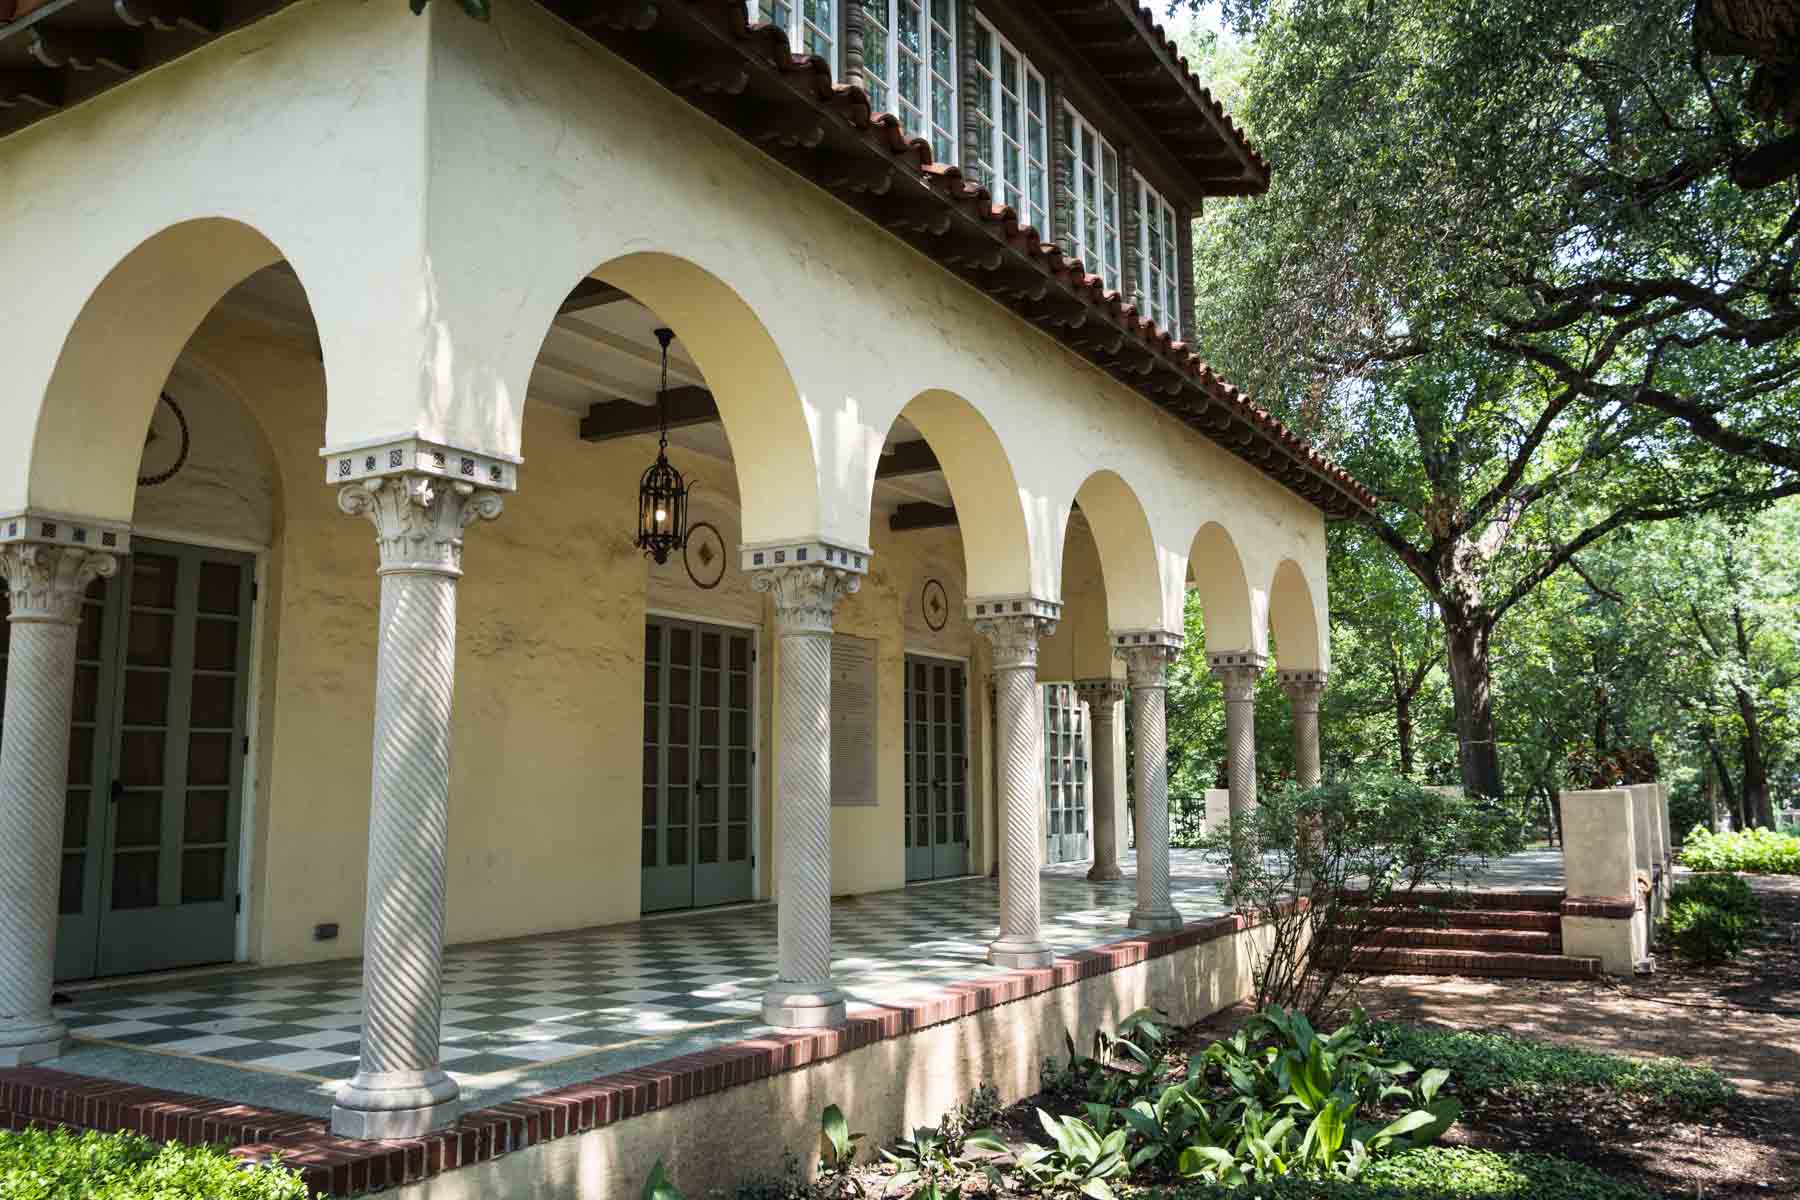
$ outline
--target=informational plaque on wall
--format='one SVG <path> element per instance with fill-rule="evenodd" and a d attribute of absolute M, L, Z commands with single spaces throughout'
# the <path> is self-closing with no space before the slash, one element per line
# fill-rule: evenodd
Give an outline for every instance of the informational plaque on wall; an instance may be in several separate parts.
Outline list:
<path fill-rule="evenodd" d="M 876 806 L 877 696 L 877 641 L 840 634 L 832 637 L 831 670 L 831 789 L 833 806 Z"/>

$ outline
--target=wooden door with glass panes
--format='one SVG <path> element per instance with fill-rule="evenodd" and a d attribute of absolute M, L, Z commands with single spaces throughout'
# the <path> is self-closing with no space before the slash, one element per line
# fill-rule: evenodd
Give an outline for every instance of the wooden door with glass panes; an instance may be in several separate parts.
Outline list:
<path fill-rule="evenodd" d="M 237 553 L 138 539 L 114 579 L 97 581 L 86 595 L 77 643 L 55 977 L 67 980 L 229 961 L 235 956 L 237 868 L 253 587 L 253 558 Z"/>
<path fill-rule="evenodd" d="M 1081 861 L 1089 857 L 1085 711 L 1072 685 L 1051 684 L 1042 686 L 1044 746 L 1046 863 Z"/>
<path fill-rule="evenodd" d="M 909 882 L 964 875 L 969 872 L 969 835 L 966 702 L 966 669 L 961 662 L 907 655 L 904 662 L 904 799 L 903 833 L 906 857 L 906 877 Z"/>
<path fill-rule="evenodd" d="M 646 625 L 641 850 L 643 912 L 702 907 L 744 900 L 752 897 L 754 860 L 751 838 L 754 721 L 752 700 L 753 634 L 747 631 L 653 617 Z"/>

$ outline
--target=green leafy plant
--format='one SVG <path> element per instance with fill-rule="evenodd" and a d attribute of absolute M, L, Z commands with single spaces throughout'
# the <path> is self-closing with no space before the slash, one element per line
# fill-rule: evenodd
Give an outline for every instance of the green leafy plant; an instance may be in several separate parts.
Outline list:
<path fill-rule="evenodd" d="M 1697 824 L 1682 843 L 1680 861 L 1691 870 L 1705 872 L 1741 872 L 1771 874 L 1800 874 L 1800 839 L 1789 837 L 1766 828 L 1755 828 L 1725 833 L 1713 833 Z"/>
<path fill-rule="evenodd" d="M 997 1191 L 1001 1185 L 1000 1173 L 991 1165 L 975 1163 L 961 1156 L 940 1130 L 920 1126 L 910 1139 L 901 1139 L 893 1148 L 881 1150 L 882 1157 L 898 1169 L 887 1185 L 890 1190 L 912 1189 L 911 1200 L 959 1200 L 962 1187 L 951 1182 L 969 1170 L 981 1165 L 990 1183 L 990 1191 Z M 961 1147 L 1004 1154 L 1008 1149 L 991 1131 L 984 1129 L 966 1133 L 961 1140 Z"/>
<path fill-rule="evenodd" d="M 1643 1060 L 1529 1041 L 1498 1032 L 1437 1030 L 1419 1026 L 1377 1023 L 1370 1026 L 1370 1034 L 1388 1054 L 1434 1064 L 1451 1072 L 1465 1093 L 1494 1092 L 1525 1098 L 1583 1087 L 1599 1089 L 1629 1100 L 1655 1102 L 1685 1115 L 1701 1115 L 1730 1099 L 1734 1090 L 1715 1070 L 1668 1059 Z"/>
<path fill-rule="evenodd" d="M 942 1137 L 953 1153 L 962 1149 L 965 1139 L 974 1131 L 986 1131 L 994 1125 L 1003 1110 L 998 1090 L 991 1082 L 985 1081 L 970 1091 L 967 1098 L 956 1108 L 945 1114 L 939 1128 Z"/>
<path fill-rule="evenodd" d="M 1405 905 L 1420 888 L 1449 893 L 1476 866 L 1520 845 L 1522 825 L 1516 815 L 1490 802 L 1434 790 L 1402 777 L 1357 772 L 1324 787 L 1270 789 L 1249 816 L 1203 837 L 1201 847 L 1208 860 L 1230 868 L 1220 895 L 1233 908 L 1257 914 L 1268 932 L 1258 943 L 1253 971 L 1256 1007 L 1297 1010 L 1316 1023 L 1342 1012 L 1361 970 L 1355 952 L 1375 944 L 1382 931 L 1407 919 Z"/>
<path fill-rule="evenodd" d="M 1294 1175 L 1257 1182 L 1252 1189 L 1209 1182 L 1191 1182 L 1160 1192 L 1159 1200 L 1332 1200 L 1651 1200 L 1641 1187 L 1604 1176 L 1593 1168 L 1564 1159 L 1534 1154 L 1493 1152 L 1456 1147 L 1435 1146 L 1405 1152 L 1372 1162 L 1358 1179 L 1323 1179 Z"/>
<path fill-rule="evenodd" d="M 1074 1116 L 1055 1117 L 1038 1108 L 1037 1113 L 1040 1123 L 1053 1142 L 1048 1146 L 1035 1146 L 1016 1157 L 1017 1169 L 1033 1187 L 1050 1192 L 1074 1192 L 1099 1200 L 1113 1200 L 1112 1181 L 1129 1175 L 1129 1166 L 1124 1154 L 1128 1133 L 1122 1127 L 1103 1134 L 1086 1121 Z"/>
<path fill-rule="evenodd" d="M 1145 1007 L 1124 1018 L 1115 1032 L 1095 1031 L 1093 1057 L 1078 1054 L 1073 1035 L 1065 1035 L 1069 1058 L 1067 1064 L 1059 1067 L 1050 1059 L 1045 1064 L 1045 1090 L 1078 1095 L 1086 1100 L 1106 1106 L 1124 1107 L 1150 1095 L 1157 1083 L 1156 1066 L 1168 1044 L 1168 1033 L 1161 1022 L 1166 1018 L 1161 1012 Z"/>
<path fill-rule="evenodd" d="M 658 1158 L 647 1177 L 642 1193 L 642 1200 L 684 1200 L 682 1194 L 669 1179 L 662 1159 Z"/>
<path fill-rule="evenodd" d="M 835 1197 L 863 1195 L 863 1189 L 852 1170 L 859 1144 L 865 1135 L 859 1132 L 851 1132 L 844 1114 L 836 1104 L 830 1104 L 821 1114 L 819 1189 L 824 1195 Z"/>
<path fill-rule="evenodd" d="M 19 1200 L 55 1200 L 78 1196 L 88 1200 L 309 1200 L 313 1195 L 297 1172 L 277 1164 L 251 1165 L 232 1156 L 225 1147 L 194 1147 L 173 1143 L 161 1144 L 134 1134 L 35 1130 L 0 1133 L 0 1195 Z"/>
<path fill-rule="evenodd" d="M 1671 891 L 1662 930 L 1677 956 L 1697 962 L 1722 962 L 1739 956 L 1749 933 L 1761 923 L 1761 906 L 1746 882 L 1734 874 L 1696 875 L 1676 885 Z"/>

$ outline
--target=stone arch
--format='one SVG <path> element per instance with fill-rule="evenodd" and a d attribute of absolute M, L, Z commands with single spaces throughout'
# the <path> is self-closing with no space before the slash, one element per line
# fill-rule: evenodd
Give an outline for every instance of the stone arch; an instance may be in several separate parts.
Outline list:
<path fill-rule="evenodd" d="M 1073 498 L 1093 533 L 1098 550 L 1106 593 L 1107 623 L 1112 630 L 1169 630 L 1165 616 L 1159 554 L 1147 514 L 1134 489 L 1115 471 L 1103 469 L 1087 476 Z"/>
<path fill-rule="evenodd" d="M 816 461 L 806 402 L 784 358 L 763 322 L 733 287 L 701 265 L 667 252 L 639 251 L 613 258 L 585 276 L 618 287 L 650 309 L 675 332 L 679 345 L 699 369 L 714 398 L 732 451 L 741 506 L 743 543 L 749 545 L 816 536 L 821 528 Z M 564 296 L 582 281 L 578 276 L 556 295 Z M 552 314 L 542 325 L 547 335 Z"/>
<path fill-rule="evenodd" d="M 1312 591 L 1301 567 L 1292 559 L 1284 559 L 1275 571 L 1269 594 L 1269 621 L 1279 667 L 1292 670 L 1319 670 L 1325 667 L 1325 650 Z"/>
<path fill-rule="evenodd" d="M 89 296 L 61 346 L 31 433 L 27 503 L 37 509 L 122 521 L 132 519 L 144 437 L 166 380 L 192 335 L 225 293 L 254 272 L 284 259 L 283 253 L 256 228 L 228 217 L 203 217 L 173 224 L 145 239 L 114 266 Z"/>
<path fill-rule="evenodd" d="M 975 407 L 954 392 L 934 388 L 917 394 L 898 414 L 921 433 L 943 470 L 957 516 L 965 557 L 965 588 L 968 596 L 1005 596 L 1030 594 L 1033 590 L 1033 547 L 1023 499 L 1011 461 L 993 428 Z"/>
<path fill-rule="evenodd" d="M 1193 586 L 1199 595 L 1205 619 L 1206 648 L 1210 652 L 1251 649 L 1260 652 L 1266 643 L 1255 621 L 1254 599 L 1242 561 L 1234 540 L 1221 524 L 1209 521 L 1202 526 L 1191 543 L 1188 567 Z"/>

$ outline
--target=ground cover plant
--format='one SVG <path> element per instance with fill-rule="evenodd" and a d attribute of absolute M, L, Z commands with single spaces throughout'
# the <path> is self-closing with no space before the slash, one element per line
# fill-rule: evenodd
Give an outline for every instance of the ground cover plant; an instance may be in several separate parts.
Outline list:
<path fill-rule="evenodd" d="M 1412 1151 L 1375 1163 L 1357 1180 L 1322 1180 L 1294 1177 L 1240 1188 L 1189 1184 L 1145 1193 L 1157 1200 L 1318 1200 L 1648 1200 L 1649 1194 L 1635 1185 L 1607 1177 L 1589 1167 L 1549 1155 L 1502 1153 L 1458 1147 L 1432 1147 Z"/>
<path fill-rule="evenodd" d="M 1378 1023 L 1371 1026 L 1372 1037 L 1386 1053 L 1415 1061 L 1428 1062 L 1448 1070 L 1464 1093 L 1492 1092 L 1528 1101 L 1569 1093 L 1572 1089 L 1596 1089 L 1625 1100 L 1659 1103 L 1674 1113 L 1702 1115 L 1726 1103 L 1734 1095 L 1731 1087 L 1714 1069 L 1667 1059 L 1637 1059 L 1531 1041 L 1495 1031 L 1446 1030 L 1414 1025 Z"/>
<path fill-rule="evenodd" d="M 1761 907 L 1745 880 L 1730 874 L 1694 875 L 1671 889 L 1662 931 L 1677 956 L 1695 962 L 1722 962 L 1739 957 L 1749 933 L 1761 924 Z"/>
<path fill-rule="evenodd" d="M 31 1130 L 17 1133 L 0 1133 L 0 1198 L 7 1200 L 298 1200 L 310 1200 L 312 1195 L 298 1173 L 278 1165 L 247 1165 L 219 1148 L 156 1143 L 136 1134 Z"/>
<path fill-rule="evenodd" d="M 1800 838 L 1786 836 L 1764 827 L 1723 833 L 1712 833 L 1703 826 L 1697 826 L 1687 834 L 1680 852 L 1680 862 L 1691 870 L 1703 872 L 1741 872 L 1767 874 L 1800 874 Z"/>

